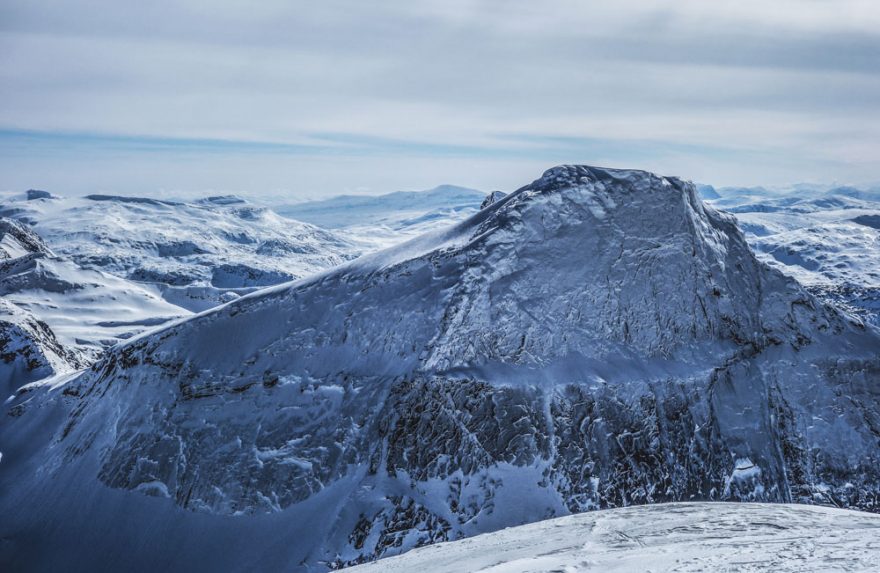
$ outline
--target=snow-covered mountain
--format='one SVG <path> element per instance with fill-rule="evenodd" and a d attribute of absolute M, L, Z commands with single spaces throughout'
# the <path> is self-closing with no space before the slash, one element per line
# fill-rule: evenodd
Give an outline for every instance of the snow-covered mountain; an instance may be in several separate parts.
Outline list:
<path fill-rule="evenodd" d="M 122 278 L 152 285 L 167 301 L 192 311 L 200 311 L 261 287 L 293 280 L 333 266 L 361 254 L 359 247 L 332 232 L 279 216 L 269 208 L 257 206 L 235 196 L 215 196 L 192 202 L 185 202 L 108 195 L 62 198 L 43 192 L 31 191 L 27 194 L 11 195 L 0 199 L 0 215 L 31 224 L 55 252 L 85 269 L 102 271 Z"/>
<path fill-rule="evenodd" d="M 730 504 L 688 503 L 645 506 L 600 511 L 542 521 L 472 538 L 413 550 L 405 555 L 347 569 L 346 573 L 460 573 L 464 572 L 525 573 L 577 572 L 628 573 L 645 571 L 686 573 L 768 571 L 779 573 L 874 572 L 880 555 L 880 516 L 832 508 L 768 504 Z"/>
<path fill-rule="evenodd" d="M 356 241 L 367 251 L 390 246 L 423 233 L 443 228 L 462 221 L 476 213 L 487 196 L 484 192 L 452 185 L 442 185 L 425 191 L 400 191 L 376 196 L 354 195 L 343 195 L 328 199 L 272 206 L 280 214 L 325 228 L 335 230 Z"/>
<path fill-rule="evenodd" d="M 52 373 L 56 374 L 91 363 L 109 346 L 147 329 L 233 299 L 267 285 L 286 282 L 353 258 L 362 248 L 332 233 L 281 217 L 266 208 L 256 206 L 234 196 L 216 196 L 188 203 L 145 198 L 93 195 L 82 198 L 63 198 L 38 189 L 19 194 L 11 193 L 0 196 L 0 294 L 4 299 L 6 341 L 5 364 L 14 364 L 1 373 L 2 390 L 11 389 Z M 56 345 L 69 360 L 52 359 Z M 47 358 L 41 362 L 26 358 L 31 355 Z"/>
<path fill-rule="evenodd" d="M 24 387 L 0 431 L 0 514 L 13 516 L 0 525 L 0 537 L 12 540 L 0 555 L 8 563 L 87 567 L 97 563 L 128 570 L 201 568 L 323 570 L 400 553 L 411 548 L 584 510 L 683 500 L 743 500 L 825 503 L 876 511 L 880 480 L 880 332 L 818 300 L 792 279 L 756 259 L 732 217 L 704 205 L 692 184 L 639 171 L 563 165 L 451 228 L 440 230 L 296 282 L 269 288 L 115 347 L 100 362 L 78 376 Z M 59 552 L 34 557 L 46 545 Z"/>

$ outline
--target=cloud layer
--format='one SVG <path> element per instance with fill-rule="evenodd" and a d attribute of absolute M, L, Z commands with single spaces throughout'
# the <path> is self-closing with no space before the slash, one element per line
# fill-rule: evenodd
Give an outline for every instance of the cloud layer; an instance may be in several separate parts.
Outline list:
<path fill-rule="evenodd" d="M 452 0 L 442 2 L 326 0 L 322 2 L 166 1 L 140 2 L 11 0 L 0 7 L 0 188 L 61 185 L 71 192 L 110 188 L 123 192 L 149 192 L 158 189 L 221 189 L 313 195 L 356 190 L 427 186 L 445 181 L 495 188 L 523 183 L 554 162 L 586 162 L 641 167 L 722 184 L 777 183 L 804 180 L 855 182 L 880 179 L 880 6 L 861 0 L 805 0 L 706 2 L 689 0 L 593 2 L 557 0 L 547 2 Z"/>

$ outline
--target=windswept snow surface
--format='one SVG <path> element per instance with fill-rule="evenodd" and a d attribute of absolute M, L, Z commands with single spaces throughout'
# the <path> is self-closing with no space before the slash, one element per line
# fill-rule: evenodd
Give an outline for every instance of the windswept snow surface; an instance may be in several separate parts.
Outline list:
<path fill-rule="evenodd" d="M 472 538 L 415 549 L 407 554 L 343 570 L 347 573 L 624 573 L 648 572 L 738 573 L 759 572 L 786 573 L 876 572 L 880 558 L 880 516 L 830 508 L 771 504 L 675 503 L 599 511 L 538 522 Z"/>
<path fill-rule="evenodd" d="M 880 332 L 817 299 L 791 278 L 757 260 L 731 217 L 702 203 L 693 184 L 640 171 L 562 165 L 462 222 L 295 282 L 266 289 L 114 347 L 93 368 L 67 380 L 26 385 L 10 403 L 0 430 L 0 539 L 0 564 L 81 570 L 110 563 L 118 570 L 209 568 L 322 571 L 394 555 L 416 547 L 572 513 L 637 504 L 694 500 L 776 501 L 832 504 L 877 512 L 880 482 Z"/>

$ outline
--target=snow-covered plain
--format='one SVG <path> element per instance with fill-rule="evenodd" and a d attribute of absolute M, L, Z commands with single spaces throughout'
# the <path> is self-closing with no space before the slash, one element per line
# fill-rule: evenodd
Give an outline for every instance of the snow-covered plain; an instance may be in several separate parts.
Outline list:
<path fill-rule="evenodd" d="M 880 566 L 880 516 L 833 508 L 770 504 L 674 503 L 606 510 L 547 520 L 474 537 L 415 549 L 403 555 L 343 570 L 349 573 L 662 573 L 743 573 L 754 572 L 785 573 L 876 572 Z"/>

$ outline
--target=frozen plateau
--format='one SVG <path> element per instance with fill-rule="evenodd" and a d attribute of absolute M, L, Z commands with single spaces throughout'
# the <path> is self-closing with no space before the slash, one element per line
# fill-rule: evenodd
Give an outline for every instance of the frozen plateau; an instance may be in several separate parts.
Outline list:
<path fill-rule="evenodd" d="M 859 195 L 829 207 L 825 190 L 800 206 L 770 194 L 718 191 L 707 204 L 692 183 L 639 171 L 561 165 L 518 191 L 466 199 L 466 209 L 429 207 L 437 216 L 411 218 L 433 230 L 374 253 L 346 224 L 327 231 L 228 196 L 186 204 L 100 195 L 66 200 L 41 193 L 4 202 L 1 266 L 24 270 L 7 273 L 0 324 L 9 391 L 0 426 L 0 569 L 14 571 L 325 571 L 364 564 L 368 571 L 779 571 L 871 570 L 880 558 L 880 359 L 880 337 L 876 317 L 877 202 Z M 129 297 L 123 308 L 154 308 L 127 319 L 91 318 L 104 341 L 90 339 L 51 308 L 87 308 L 77 296 L 91 287 L 96 301 L 109 289 Z M 54 297 L 43 296 L 54 277 L 80 277 Z M 386 226 L 406 237 L 405 221 Z"/>

